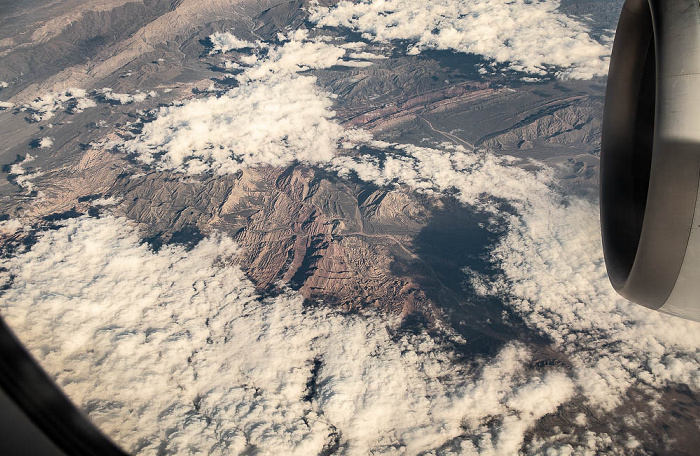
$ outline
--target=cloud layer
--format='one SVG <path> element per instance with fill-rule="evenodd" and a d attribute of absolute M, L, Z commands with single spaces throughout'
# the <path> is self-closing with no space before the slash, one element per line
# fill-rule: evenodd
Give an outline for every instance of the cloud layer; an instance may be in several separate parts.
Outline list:
<path fill-rule="evenodd" d="M 22 104 L 19 109 L 23 112 L 28 112 L 30 121 L 39 122 L 51 119 L 54 115 L 56 111 L 63 109 L 69 104 L 73 104 L 73 112 L 80 112 L 83 108 L 97 106 L 88 96 L 87 91 L 77 88 L 70 88 L 61 92 L 45 94 L 36 98 L 31 102 Z"/>
<path fill-rule="evenodd" d="M 354 176 L 381 186 L 403 186 L 411 190 L 434 195 L 449 193 L 469 207 L 492 214 L 495 223 L 508 225 L 508 235 L 493 253 L 493 260 L 505 273 L 495 282 L 489 278 L 473 278 L 483 293 L 495 293 L 508 300 L 529 325 L 552 338 L 556 345 L 570 355 L 581 377 L 596 380 L 580 383 L 590 402 L 608 411 L 618 405 L 629 387 L 661 387 L 673 383 L 683 383 L 699 389 L 700 338 L 694 336 L 697 325 L 661 315 L 627 303 L 616 295 L 606 279 L 599 238 L 596 207 L 582 200 L 564 197 L 556 190 L 552 171 L 541 166 L 538 171 L 527 171 L 513 165 L 515 159 L 447 144 L 431 148 L 374 141 L 366 131 L 345 131 L 332 119 L 331 96 L 316 87 L 314 78 L 303 73 L 306 69 L 331 67 L 339 62 L 347 50 L 319 40 L 310 41 L 302 31 L 298 38 L 270 50 L 266 56 L 248 56 L 246 70 L 237 77 L 241 85 L 221 96 L 187 102 L 182 106 L 163 108 L 155 121 L 146 125 L 143 134 L 127 146 L 139 152 L 142 160 L 164 168 L 196 174 L 202 172 L 230 173 L 247 166 L 269 165 L 282 167 L 296 160 L 333 170 L 341 176 Z M 378 151 L 367 155 L 342 150 L 343 142 L 350 140 L 350 147 L 361 143 Z M 515 215 L 499 214 L 498 204 L 505 199 L 518 211 Z M 597 347 L 593 356 L 590 347 Z"/>
<path fill-rule="evenodd" d="M 230 173 L 243 167 L 263 165 L 283 166 L 298 160 L 382 186 L 395 186 L 438 196 L 447 193 L 473 209 L 490 214 L 494 223 L 507 227 L 507 234 L 492 253 L 492 261 L 504 271 L 500 277 L 470 277 L 479 292 L 499 296 L 534 329 L 550 337 L 556 348 L 567 355 L 573 366 L 575 386 L 589 404 L 607 413 L 622 403 L 629 388 L 638 388 L 651 393 L 671 384 L 683 384 L 700 391 L 700 342 L 696 323 L 682 321 L 629 304 L 614 293 L 606 278 L 599 238 L 596 207 L 583 200 L 562 195 L 556 188 L 552 170 L 533 163 L 534 172 L 514 165 L 515 159 L 447 144 L 432 148 L 374 141 L 366 131 L 345 131 L 332 119 L 331 94 L 322 93 L 306 70 L 337 66 L 351 46 L 339 47 L 318 39 L 309 41 L 306 32 L 299 32 L 283 46 L 271 47 L 266 54 L 254 54 L 241 59 L 247 69 L 236 78 L 241 85 L 217 98 L 212 97 L 161 110 L 157 119 L 145 127 L 143 134 L 127 145 L 149 164 L 194 174 L 202 172 Z M 376 152 L 362 155 L 347 149 L 362 143 Z M 502 214 L 499 202 L 507 201 L 516 213 Z M 300 115 L 298 106 L 306 107 Z"/>
<path fill-rule="evenodd" d="M 154 97 L 158 94 L 152 91 L 147 93 L 138 92 L 131 94 L 114 93 L 111 88 L 106 88 L 90 91 L 78 88 L 70 88 L 60 92 L 42 94 L 30 102 L 18 106 L 18 111 L 28 113 L 28 120 L 32 122 L 40 122 L 52 119 L 57 111 L 63 110 L 70 114 L 76 114 L 97 106 L 97 101 L 119 104 L 128 104 L 142 102 L 150 97 Z M 15 105 L 6 102 L 4 108 L 9 109 Z"/>
<path fill-rule="evenodd" d="M 589 202 L 573 198 L 562 200 L 556 192 L 528 195 L 528 200 L 521 208 L 521 216 L 510 219 L 511 229 L 492 254 L 494 262 L 502 267 L 505 275 L 492 291 L 512 297 L 512 305 L 526 320 L 528 324 L 550 337 L 559 348 L 570 355 L 582 388 L 593 406 L 611 410 L 622 402 L 626 389 L 634 386 L 660 388 L 673 384 L 684 384 L 694 391 L 700 391 L 700 324 L 665 315 L 630 303 L 616 294 L 607 279 L 600 240 L 598 208 Z"/>
<path fill-rule="evenodd" d="M 176 452 L 237 453 L 252 447 L 264 452 L 309 454 L 333 447 L 346 454 L 389 453 L 399 450 L 411 454 L 441 448 L 441 454 L 512 454 L 523 448 L 556 454 L 575 454 L 605 450 L 624 453 L 637 442 L 630 434 L 558 434 L 526 444 L 524 437 L 541 417 L 567 405 L 572 398 L 586 402 L 596 413 L 609 413 L 624 402 L 630 387 L 644 391 L 653 399 L 662 388 L 684 383 L 693 391 L 700 391 L 700 338 L 697 324 L 647 310 L 620 299 L 607 282 L 601 253 L 596 208 L 586 201 L 562 196 L 553 185 L 551 171 L 532 172 L 513 166 L 512 159 L 444 144 L 438 149 L 374 142 L 385 154 L 380 160 L 377 155 L 339 156 L 326 165 L 342 175 L 353 173 L 365 181 L 438 195 L 446 192 L 476 210 L 484 211 L 509 229 L 490 255 L 504 273 L 495 277 L 471 276 L 477 291 L 501 297 L 529 326 L 549 337 L 572 367 L 538 376 L 529 371 L 530 351 L 520 344 L 508 344 L 499 355 L 470 370 L 457 364 L 451 352 L 427 336 L 395 335 L 396 321 L 378 316 L 347 316 L 325 309 L 304 306 L 302 297 L 290 292 L 268 299 L 259 298 L 239 268 L 230 265 L 238 249 L 227 237 L 211 236 L 188 253 L 178 246 L 151 253 L 128 222 L 111 217 L 70 220 L 65 228 L 46 234 L 31 251 L 9 261 L 5 266 L 16 279 L 4 296 L 3 314 L 68 393 L 91 414 L 92 418 L 131 451 L 149 454 L 160 444 Z M 498 201 L 507 200 L 517 212 L 506 216 L 496 210 Z M 652 405 L 634 419 L 652 420 L 660 405 Z M 160 391 L 179 391 L 164 400 Z M 580 416 L 577 426 L 586 429 L 586 417 Z"/>
<path fill-rule="evenodd" d="M 220 174 L 233 173 L 242 168 L 262 165 L 285 166 L 295 161 L 310 163 L 322 163 L 331 160 L 344 142 L 369 138 L 365 133 L 345 130 L 333 120 L 332 95 L 317 87 L 315 77 L 304 74 L 308 70 L 349 64 L 343 58 L 348 50 L 319 40 L 308 40 L 306 31 L 296 31 L 284 45 L 269 48 L 264 55 L 251 54 L 241 57 L 241 64 L 247 68 L 235 78 L 240 85 L 218 96 L 192 100 L 180 105 L 160 108 L 156 120 L 145 125 L 142 134 L 124 146 L 127 151 L 135 153 L 142 162 L 156 165 L 160 168 L 195 174 L 210 172 Z"/>
<path fill-rule="evenodd" d="M 630 388 L 642 389 L 653 398 L 664 387 L 682 384 L 700 392 L 700 325 L 637 307 L 618 297 L 607 282 L 599 239 L 597 208 L 591 203 L 559 193 L 551 171 L 533 163 L 530 172 L 514 165 L 515 159 L 447 144 L 431 147 L 375 142 L 367 132 L 344 129 L 333 120 L 333 95 L 319 88 L 309 70 L 368 64 L 361 44 L 334 45 L 299 30 L 278 46 L 257 44 L 229 67 L 244 70 L 233 78 L 238 87 L 162 109 L 139 135 L 122 146 L 146 164 L 178 172 L 227 174 L 252 166 L 285 166 L 297 160 L 370 182 L 438 196 L 449 194 L 508 230 L 491 252 L 491 260 L 503 272 L 495 277 L 469 276 L 478 293 L 500 297 L 530 327 L 548 337 L 557 352 L 565 355 L 571 368 L 535 373 L 527 368 L 531 355 L 527 346 L 509 343 L 498 355 L 468 368 L 455 361 L 455 354 L 428 336 L 397 334 L 397 321 L 382 315 L 351 316 L 308 305 L 293 291 L 262 299 L 234 262 L 237 248 L 226 236 L 212 235 L 190 251 L 174 246 L 151 252 L 130 222 L 109 216 L 66 221 L 63 228 L 44 234 L 30 251 L 3 262 L 14 282 L 3 294 L 2 314 L 66 391 L 111 435 L 133 453 L 236 454 L 253 451 L 281 454 L 312 454 L 334 449 L 346 454 L 435 452 L 441 454 L 513 454 L 522 449 L 563 454 L 634 449 L 634 438 L 624 435 L 563 435 L 524 441 L 539 419 L 576 399 L 605 414 L 623 403 Z M 477 54 L 514 70 L 542 76 L 554 67 L 560 77 L 589 78 L 606 72 L 608 49 L 590 38 L 585 26 L 558 12 L 555 1 L 474 2 L 391 0 L 341 4 L 329 9 L 317 9 L 313 17 L 321 26 L 343 26 L 363 33 L 368 40 L 412 40 L 413 50 L 444 49 Z M 21 107 L 39 121 L 49 119 L 58 108 L 80 110 L 95 104 L 85 91 L 73 90 L 45 97 Z M 30 156 L 9 171 L 20 186 L 32 191 Z M 223 53 L 247 45 L 230 34 L 214 34 L 214 52 Z M 119 104 L 141 101 L 147 94 L 126 95 L 105 90 L 91 94 Z M 351 149 L 361 143 L 378 153 L 360 154 Z M 506 200 L 515 212 L 504 214 L 498 209 Z M 576 425 L 586 428 L 585 416 Z"/>
<path fill-rule="evenodd" d="M 438 195 L 446 192 L 472 208 L 492 214 L 494 223 L 507 227 L 507 233 L 491 254 L 493 263 L 503 270 L 501 277 L 471 277 L 478 291 L 502 297 L 533 328 L 549 337 L 557 348 L 568 354 L 574 365 L 574 371 L 586 400 L 601 410 L 610 411 L 622 403 L 626 391 L 631 387 L 660 389 L 671 384 L 686 384 L 694 391 L 700 391 L 700 324 L 656 312 L 631 303 L 617 295 L 607 279 L 600 238 L 598 208 L 587 200 L 565 196 L 557 190 L 551 170 L 544 168 L 535 173 L 512 165 L 512 159 L 485 152 L 468 152 L 461 148 L 448 145 L 435 149 L 406 145 L 384 145 L 386 153 L 383 160 L 371 155 L 335 158 L 333 165 L 340 175 L 354 173 L 361 179 L 381 185 L 403 185 L 413 190 Z M 517 212 L 511 215 L 500 213 L 497 204 L 505 199 Z"/>
<path fill-rule="evenodd" d="M 550 169 L 532 173 L 510 165 L 507 159 L 488 153 L 467 153 L 454 147 L 441 150 L 404 146 L 391 146 L 406 153 L 401 156 L 388 155 L 383 162 L 372 156 L 335 159 L 339 173 L 355 172 L 361 179 L 384 185 L 404 185 L 419 191 L 433 193 L 449 192 L 466 205 L 495 214 L 494 222 L 508 226 L 507 234 L 491 253 L 493 263 L 504 271 L 501 277 L 471 277 L 477 289 L 483 293 L 502 297 L 533 328 L 550 337 L 555 346 L 568 355 L 578 384 L 586 400 L 598 410 L 611 411 L 622 403 L 629 388 L 639 388 L 648 392 L 674 384 L 685 384 L 694 391 L 700 391 L 700 324 L 661 314 L 630 303 L 616 294 L 607 279 L 600 240 L 598 208 L 584 199 L 564 196 L 556 189 Z M 518 212 L 513 215 L 499 214 L 493 201 L 507 200 Z"/>
<path fill-rule="evenodd" d="M 590 36 L 588 27 L 558 11 L 559 0 L 536 1 L 520 0 L 505 2 L 501 0 L 463 1 L 455 0 L 364 0 L 357 3 L 343 1 L 332 7 L 316 7 L 310 19 L 322 27 L 344 27 L 363 34 L 364 38 L 384 42 L 395 40 L 407 40 L 413 43 L 409 52 L 418 53 L 427 49 L 449 50 L 479 55 L 493 62 L 506 65 L 509 69 L 541 76 L 552 70 L 561 78 L 587 79 L 607 74 L 610 51 L 609 46 L 601 44 Z"/>
<path fill-rule="evenodd" d="M 322 308 L 304 306 L 303 297 L 288 291 L 274 298 L 262 299 L 238 267 L 230 264 L 238 249 L 231 240 L 221 235 L 205 239 L 189 252 L 175 245 L 154 253 L 141 240 L 137 229 L 125 220 L 107 216 L 98 219 L 84 217 L 67 221 L 62 229 L 44 233 L 32 250 L 4 262 L 14 280 L 3 296 L 3 316 L 54 378 L 102 429 L 134 454 L 156 454 L 163 451 L 181 454 L 236 454 L 253 451 L 269 454 L 314 454 L 334 448 L 348 455 L 415 453 L 440 449 L 445 454 L 510 454 L 520 450 L 527 430 L 543 415 L 553 412 L 575 394 L 575 383 L 560 370 L 537 376 L 524 369 L 530 355 L 524 345 L 509 344 L 495 357 L 476 368 L 461 367 L 450 352 L 428 336 L 395 334 L 396 321 L 375 315 L 348 316 Z"/>

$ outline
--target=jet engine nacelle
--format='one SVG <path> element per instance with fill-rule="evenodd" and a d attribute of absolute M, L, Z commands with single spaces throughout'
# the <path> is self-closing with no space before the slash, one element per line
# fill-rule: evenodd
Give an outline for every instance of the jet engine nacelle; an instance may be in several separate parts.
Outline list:
<path fill-rule="evenodd" d="M 700 0 L 627 0 L 622 11 L 613 47 L 606 96 L 601 149 L 601 228 L 607 269 L 613 287 L 627 299 L 650 308 L 700 322 L 700 203 L 698 196 L 700 179 Z"/>

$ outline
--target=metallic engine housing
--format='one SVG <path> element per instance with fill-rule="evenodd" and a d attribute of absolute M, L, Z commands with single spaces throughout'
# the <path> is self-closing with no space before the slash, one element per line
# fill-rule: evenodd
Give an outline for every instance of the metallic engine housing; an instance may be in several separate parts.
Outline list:
<path fill-rule="evenodd" d="M 612 285 L 622 296 L 647 307 L 700 322 L 700 210 L 697 199 L 700 182 L 700 2 L 696 0 L 627 0 L 622 11 L 613 48 L 606 96 L 601 151 L 601 226 L 606 265 Z"/>

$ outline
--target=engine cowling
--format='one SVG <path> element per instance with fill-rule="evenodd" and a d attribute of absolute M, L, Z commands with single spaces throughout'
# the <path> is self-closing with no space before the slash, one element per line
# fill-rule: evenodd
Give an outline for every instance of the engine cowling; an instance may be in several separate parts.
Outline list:
<path fill-rule="evenodd" d="M 700 202 L 698 196 L 700 181 L 700 2 L 696 0 L 627 0 L 622 11 L 614 43 L 606 93 L 601 150 L 601 226 L 606 265 L 612 285 L 624 297 L 640 305 L 700 322 Z"/>

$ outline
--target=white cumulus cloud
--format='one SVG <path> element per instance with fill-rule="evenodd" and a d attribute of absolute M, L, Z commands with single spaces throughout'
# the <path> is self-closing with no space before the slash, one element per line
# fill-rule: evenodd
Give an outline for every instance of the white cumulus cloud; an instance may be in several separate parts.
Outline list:
<path fill-rule="evenodd" d="M 497 356 L 468 369 L 456 362 L 452 353 L 427 335 L 396 334 L 397 320 L 376 315 L 346 315 L 324 308 L 305 306 L 302 296 L 289 291 L 273 298 L 261 298 L 239 268 L 231 263 L 238 249 L 228 237 L 215 235 L 202 241 L 189 252 L 174 245 L 153 253 L 140 238 L 138 230 L 129 222 L 108 215 L 98 219 L 86 217 L 65 221 L 61 229 L 44 233 L 30 251 L 2 262 L 13 279 L 3 296 L 2 315 L 44 367 L 95 422 L 126 449 L 134 454 L 242 454 L 252 451 L 267 454 L 315 454 L 334 447 L 348 455 L 418 453 L 441 449 L 447 454 L 512 454 L 520 450 L 527 432 L 544 415 L 554 412 L 575 394 L 575 383 L 561 370 L 541 375 L 533 374 L 525 367 L 531 356 L 521 344 L 507 344 Z"/>
<path fill-rule="evenodd" d="M 244 167 L 264 165 L 284 166 L 296 161 L 311 163 L 322 163 L 331 160 L 342 143 L 359 138 L 368 139 L 367 133 L 347 131 L 334 121 L 333 96 L 317 87 L 315 77 L 304 74 L 309 69 L 327 68 L 342 63 L 347 50 L 318 40 L 307 40 L 307 31 L 297 31 L 281 46 L 271 49 L 263 56 L 252 54 L 242 59 L 241 63 L 247 66 L 246 70 L 235 77 L 240 85 L 220 95 L 187 101 L 180 105 L 160 108 L 155 121 L 146 124 L 138 137 L 126 143 L 125 149 L 136 154 L 145 164 L 156 164 L 161 168 L 194 174 L 212 172 L 220 174 L 233 173 Z"/>
<path fill-rule="evenodd" d="M 344 129 L 333 120 L 333 95 L 320 89 L 308 71 L 346 64 L 364 45 L 337 46 L 299 30 L 281 45 L 255 51 L 231 64 L 245 69 L 235 76 L 238 88 L 160 109 L 139 135 L 123 146 L 146 164 L 186 173 L 232 173 L 249 166 L 285 166 L 297 160 L 383 186 L 396 186 L 436 196 L 448 193 L 472 209 L 485 212 L 508 230 L 491 252 L 491 260 L 503 272 L 496 277 L 471 277 L 477 291 L 501 297 L 529 326 L 550 338 L 556 350 L 566 355 L 571 369 L 534 377 L 525 367 L 530 355 L 522 345 L 507 345 L 496 358 L 483 362 L 475 375 L 456 365 L 450 353 L 427 336 L 392 337 L 392 320 L 376 316 L 352 317 L 321 309 L 304 307 L 300 296 L 289 292 L 268 300 L 258 297 L 240 269 L 229 264 L 237 249 L 226 237 L 212 236 L 188 252 L 174 246 L 153 254 L 140 242 L 136 228 L 115 230 L 126 222 L 109 217 L 68 221 L 63 229 L 45 234 L 35 248 L 7 263 L 16 279 L 5 295 L 7 316 L 58 380 L 98 423 L 132 452 L 153 453 L 162 441 L 171 451 L 238 454 L 249 448 L 272 453 L 317 453 L 334 445 L 349 454 L 442 451 L 446 454 L 513 454 L 521 449 L 525 436 L 540 418 L 579 396 L 596 410 L 610 412 L 622 403 L 629 387 L 653 392 L 679 383 L 700 392 L 700 325 L 637 307 L 614 294 L 605 274 L 595 204 L 558 192 L 551 170 L 527 171 L 514 165 L 516 159 L 446 144 L 433 148 L 375 142 L 367 132 Z M 558 12 L 558 2 L 456 2 L 445 0 L 415 4 L 400 0 L 357 2 L 315 11 L 314 18 L 320 25 L 349 27 L 376 41 L 413 40 L 415 49 L 447 49 L 478 54 L 516 70 L 542 76 L 554 67 L 560 77 L 589 78 L 606 72 L 608 49 L 591 38 L 584 25 Z M 634 449 L 634 437 L 586 434 L 577 442 L 572 435 L 533 439 L 532 451 L 602 451 L 620 443 Z M 381 153 L 354 155 L 346 150 L 361 143 Z M 515 213 L 501 214 L 498 201 L 509 201 Z M 586 418 L 578 416 L 574 422 L 586 426 Z M 164 399 L 161 391 L 178 391 Z"/>
<path fill-rule="evenodd" d="M 487 153 L 469 153 L 457 147 L 434 149 L 395 145 L 390 147 L 405 152 L 400 155 L 387 154 L 383 160 L 370 156 L 336 158 L 333 163 L 340 175 L 354 171 L 359 178 L 382 185 L 405 185 L 414 190 L 436 194 L 448 191 L 465 204 L 497 215 L 497 207 L 492 204 L 494 198 L 508 201 L 519 213 L 500 219 L 508 228 L 507 233 L 492 252 L 492 261 L 504 271 L 496 284 L 489 277 L 482 283 L 476 283 L 478 290 L 503 296 L 525 320 L 527 324 L 550 337 L 557 347 L 569 355 L 584 395 L 594 406 L 610 411 L 622 403 L 626 391 L 631 387 L 662 388 L 672 384 L 685 384 L 695 391 L 700 391 L 700 324 L 661 314 L 630 303 L 616 294 L 607 279 L 600 240 L 598 209 L 593 203 L 574 197 L 565 197 L 556 189 L 551 171 L 545 168 L 538 172 L 525 171 L 508 163 L 510 159 Z"/>
<path fill-rule="evenodd" d="M 232 173 L 244 167 L 263 165 L 284 166 L 296 160 L 312 163 L 328 161 L 332 158 L 346 132 L 332 120 L 331 99 L 317 87 L 313 77 L 296 77 L 264 82 L 253 81 L 231 90 L 219 97 L 211 97 L 189 101 L 180 106 L 161 108 L 155 121 L 145 125 L 142 134 L 136 139 L 126 144 L 127 150 L 137 153 L 140 160 L 147 164 L 156 163 L 161 169 L 170 169 L 195 174 L 212 171 L 219 174 Z"/>
<path fill-rule="evenodd" d="M 9 173 L 9 177 L 20 187 L 30 192 L 34 191 L 36 187 L 32 180 L 37 177 L 41 176 L 44 173 L 36 169 L 29 169 L 25 167 L 34 161 L 35 157 L 27 153 L 23 160 L 10 166 Z"/>
<path fill-rule="evenodd" d="M 698 325 L 655 313 L 626 302 L 614 293 L 606 278 L 598 234 L 597 208 L 582 199 L 564 197 L 556 190 L 552 170 L 542 167 L 537 171 L 527 171 L 513 164 L 516 159 L 445 144 L 437 149 L 372 141 L 366 133 L 354 131 L 355 141 L 378 149 L 381 154 L 336 154 L 338 142 L 348 134 L 332 120 L 329 96 L 318 97 L 313 78 L 296 74 L 297 58 L 289 58 L 278 70 L 292 77 L 279 77 L 275 71 L 260 71 L 262 66 L 275 67 L 267 61 L 253 68 L 262 75 L 231 91 L 224 97 L 194 101 L 173 109 L 151 124 L 166 136 L 147 130 L 138 141 L 148 138 L 165 150 L 163 155 L 142 155 L 167 168 L 196 172 L 212 169 L 219 173 L 234 172 L 240 167 L 265 164 L 279 166 L 298 160 L 336 171 L 341 177 L 354 174 L 362 180 L 384 186 L 400 185 L 415 191 L 436 195 L 448 192 L 464 204 L 499 217 L 498 200 L 506 200 L 517 210 L 517 214 L 496 220 L 509 226 L 508 234 L 493 253 L 493 261 L 505 271 L 499 283 L 481 282 L 476 287 L 486 293 L 498 293 L 505 297 L 533 328 L 548 335 L 558 347 L 569 354 L 576 365 L 581 388 L 590 402 L 608 411 L 620 404 L 629 387 L 661 387 L 678 382 L 700 390 L 700 337 L 695 336 Z M 305 114 L 299 115 L 284 98 L 289 93 L 308 96 Z M 257 118 L 267 128 L 257 136 L 249 130 Z M 302 125 L 315 125 L 310 136 L 297 136 L 306 131 Z M 240 102 L 238 112 L 231 112 L 234 101 Z M 252 105 L 259 106 L 257 111 L 246 111 Z M 285 90 L 297 84 L 298 90 Z M 324 60 L 316 55 L 311 61 Z"/>
<path fill-rule="evenodd" d="M 555 346 L 570 357 L 581 390 L 588 401 L 597 408 L 609 411 L 621 404 L 628 388 L 662 388 L 672 384 L 685 384 L 694 391 L 700 391 L 700 324 L 656 312 L 631 303 L 617 295 L 607 279 L 602 250 L 597 206 L 583 199 L 565 196 L 557 190 L 551 169 L 543 168 L 539 172 L 526 171 L 512 164 L 513 159 L 486 152 L 469 152 L 460 147 L 445 145 L 438 149 L 376 143 L 384 148 L 384 158 L 370 155 L 336 157 L 330 166 L 342 176 L 355 173 L 360 179 L 382 185 L 402 185 L 419 192 L 438 195 L 447 192 L 466 205 L 493 215 L 495 223 L 505 224 L 507 233 L 491 253 L 493 263 L 504 272 L 495 282 L 492 277 L 473 277 L 477 289 L 484 293 L 502 296 L 528 325 L 551 338 Z M 498 200 L 507 200 L 518 213 L 511 215 L 499 214 Z"/>
<path fill-rule="evenodd" d="M 512 305 L 532 326 L 550 337 L 559 348 L 570 354 L 583 389 L 593 405 L 610 410 L 621 403 L 624 391 L 633 386 L 661 388 L 673 384 L 686 384 L 694 391 L 700 391 L 700 324 L 665 315 L 630 303 L 616 294 L 607 280 L 601 246 L 598 207 L 584 200 L 568 197 L 563 203 L 559 194 L 551 193 L 531 194 L 521 208 L 521 216 L 510 219 L 511 229 L 493 252 L 493 260 L 504 270 L 504 276 L 497 290 L 512 297 Z"/>
<path fill-rule="evenodd" d="M 39 145 L 38 143 L 39 148 L 43 149 L 47 149 L 52 147 L 54 143 L 54 139 L 51 137 L 44 137 L 39 140 Z"/>
<path fill-rule="evenodd" d="M 538 172 L 528 172 L 517 166 L 511 166 L 515 159 L 508 156 L 498 156 L 485 151 L 468 151 L 463 147 L 445 143 L 437 148 L 421 147 L 409 144 L 391 144 L 371 140 L 368 144 L 377 148 L 382 154 L 365 154 L 354 156 L 346 155 L 335 157 L 328 166 L 342 176 L 348 176 L 353 173 L 362 180 L 384 186 L 403 185 L 414 191 L 435 195 L 439 195 L 446 192 L 453 192 L 456 198 L 464 204 L 495 213 L 494 197 L 515 201 L 524 201 L 532 195 L 547 192 L 552 176 L 551 170 L 543 168 Z"/>
<path fill-rule="evenodd" d="M 322 27 L 344 27 L 363 34 L 364 38 L 384 42 L 395 40 L 407 40 L 413 43 L 410 52 L 415 53 L 428 49 L 449 50 L 479 55 L 493 62 L 506 65 L 510 69 L 542 76 L 552 69 L 562 78 L 588 79 L 607 74 L 610 51 L 608 44 L 601 44 L 590 36 L 590 31 L 586 25 L 558 11 L 560 0 L 542 0 L 538 1 L 518 0 L 509 1 L 499 0 L 365 0 L 358 2 L 341 1 L 333 7 L 315 7 L 310 19 Z"/>
<path fill-rule="evenodd" d="M 110 88 L 104 88 L 96 91 L 96 94 L 106 101 L 116 102 L 117 103 L 123 105 L 134 103 L 139 103 L 144 101 L 150 97 L 154 97 L 158 95 L 155 91 L 143 92 L 138 91 L 134 94 L 122 93 L 116 93 Z M 87 107 L 84 103 L 83 106 Z"/>
<path fill-rule="evenodd" d="M 255 44 L 249 42 L 238 38 L 229 32 L 217 32 L 209 36 L 209 38 L 213 46 L 209 54 L 224 53 L 234 50 L 237 50 L 247 48 L 251 48 L 255 46 Z"/>
<path fill-rule="evenodd" d="M 349 56 L 350 58 L 357 59 L 375 60 L 388 59 L 388 57 L 384 55 L 376 54 L 369 52 L 352 52 Z"/>
<path fill-rule="evenodd" d="M 50 119 L 54 116 L 55 112 L 73 104 L 70 108 L 73 112 L 80 112 L 84 108 L 94 106 L 94 102 L 88 98 L 88 94 L 84 89 L 76 88 L 70 88 L 61 92 L 53 93 L 49 93 L 39 96 L 29 103 L 25 103 L 20 106 L 20 111 L 28 112 L 31 121 L 38 122 Z M 79 109 L 75 106 L 83 106 Z"/>
<path fill-rule="evenodd" d="M 552 171 L 540 166 L 538 171 L 527 171 L 513 164 L 515 159 L 449 145 L 433 148 L 377 142 L 365 131 L 346 131 L 333 120 L 332 95 L 322 92 L 305 70 L 331 67 L 341 61 L 348 50 L 321 40 L 308 40 L 306 32 L 296 32 L 283 46 L 270 49 L 266 56 L 255 54 L 245 57 L 246 70 L 237 76 L 240 86 L 216 97 L 186 102 L 181 106 L 162 108 L 156 120 L 145 125 L 143 133 L 125 146 L 148 164 L 195 174 L 201 172 L 232 173 L 244 167 L 261 165 L 284 166 L 296 160 L 334 170 L 341 176 L 353 174 L 363 180 L 385 186 L 400 185 L 419 192 L 437 195 L 448 192 L 464 204 L 488 213 L 509 228 L 508 234 L 493 253 L 493 261 L 505 271 L 498 284 L 488 280 L 476 285 L 483 293 L 500 293 L 531 327 L 548 335 L 576 363 L 579 386 L 590 402 L 608 411 L 618 405 L 629 387 L 656 388 L 679 382 L 700 389 L 698 372 L 700 339 L 694 335 L 697 325 L 656 314 L 628 303 L 615 295 L 606 278 L 599 241 L 596 208 L 583 200 L 565 197 L 556 190 Z M 381 153 L 355 155 L 341 150 L 344 142 L 369 145 Z M 511 215 L 498 214 L 500 200 L 508 201 L 518 213 Z"/>

